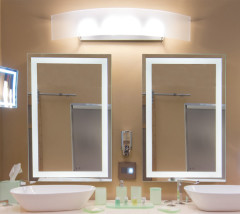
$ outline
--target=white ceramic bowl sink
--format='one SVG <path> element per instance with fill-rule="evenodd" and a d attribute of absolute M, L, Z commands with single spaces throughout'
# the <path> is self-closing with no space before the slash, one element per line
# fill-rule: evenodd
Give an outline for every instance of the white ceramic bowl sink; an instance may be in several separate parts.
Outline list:
<path fill-rule="evenodd" d="M 191 185 L 183 187 L 185 190 L 195 204 L 200 210 L 209 211 L 223 211 L 227 212 L 234 211 L 240 211 L 240 185 Z"/>
<path fill-rule="evenodd" d="M 13 196 L 17 201 L 25 210 L 30 211 L 61 211 L 81 209 L 87 202 L 95 190 L 95 186 L 81 185 L 35 185 L 31 186 L 26 186 L 15 188 L 10 191 Z"/>

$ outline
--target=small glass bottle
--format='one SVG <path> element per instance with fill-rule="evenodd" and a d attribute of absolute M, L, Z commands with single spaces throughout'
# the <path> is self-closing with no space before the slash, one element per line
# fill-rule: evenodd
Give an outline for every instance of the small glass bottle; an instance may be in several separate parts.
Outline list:
<path fill-rule="evenodd" d="M 141 200 L 141 204 L 144 205 L 145 205 L 146 201 L 146 197 L 142 197 Z"/>
<path fill-rule="evenodd" d="M 137 206 L 138 202 L 137 198 L 135 197 L 134 197 L 131 199 L 132 203 L 133 206 Z"/>
<path fill-rule="evenodd" d="M 117 197 L 115 199 L 115 207 L 120 207 L 120 199 L 121 198 Z"/>
<path fill-rule="evenodd" d="M 125 196 L 124 199 L 124 205 L 127 206 L 128 204 L 128 196 Z"/>

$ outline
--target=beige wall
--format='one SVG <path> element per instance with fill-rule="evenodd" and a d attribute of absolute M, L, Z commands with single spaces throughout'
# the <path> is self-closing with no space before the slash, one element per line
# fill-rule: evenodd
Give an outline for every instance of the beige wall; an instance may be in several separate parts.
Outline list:
<path fill-rule="evenodd" d="M 144 195 L 149 196 L 149 186 L 161 186 L 163 190 L 163 198 L 174 198 L 176 194 L 176 183 L 142 183 L 142 154 L 142 133 L 142 119 L 141 115 L 142 107 L 141 95 L 142 67 L 142 54 L 183 53 L 214 53 L 227 54 L 227 184 L 240 184 L 240 134 L 239 130 L 240 116 L 240 101 L 239 97 L 240 85 L 240 66 L 239 62 L 240 52 L 240 30 L 238 21 L 240 17 L 239 11 L 240 5 L 240 0 L 171 0 L 131 0 L 124 0 L 120 1 L 114 0 L 33 0 L 2 0 L 2 61 L 4 65 L 19 69 L 19 94 L 18 99 L 19 105 L 17 109 L 2 111 L 3 133 L 3 178 L 7 179 L 10 168 L 15 163 L 21 162 L 23 167 L 22 179 L 27 179 L 28 156 L 27 125 L 27 53 L 33 52 L 38 53 L 53 53 L 112 54 L 112 74 L 113 152 L 113 183 L 92 183 L 97 186 L 107 186 L 109 198 L 113 198 L 115 194 L 115 186 L 118 185 L 117 170 L 118 161 L 126 160 L 121 156 L 120 147 L 120 136 L 121 130 L 133 130 L 133 152 L 127 160 L 137 162 L 137 179 L 133 181 L 126 181 L 126 185 L 142 185 Z M 145 8 L 165 10 L 184 14 L 192 17 L 191 30 L 191 42 L 167 39 L 162 43 L 155 42 L 80 42 L 77 38 L 52 41 L 51 34 L 50 15 L 73 10 L 92 8 L 103 8 L 106 7 L 124 7 Z"/>

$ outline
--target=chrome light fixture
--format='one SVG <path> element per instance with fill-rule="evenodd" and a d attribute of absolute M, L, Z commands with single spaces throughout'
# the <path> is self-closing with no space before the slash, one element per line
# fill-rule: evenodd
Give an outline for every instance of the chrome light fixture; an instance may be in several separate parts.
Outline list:
<path fill-rule="evenodd" d="M 97 9 L 91 9 L 74 11 L 53 15 L 51 16 L 52 32 L 52 40 L 75 37 L 80 37 L 81 40 L 120 40 L 130 41 L 128 40 L 137 40 L 142 41 L 149 40 L 162 41 L 164 37 L 166 37 L 188 41 L 190 41 L 190 27 L 191 17 L 175 13 L 165 11 L 145 9 L 125 8 L 101 8 Z"/>
<path fill-rule="evenodd" d="M 18 75 L 18 71 L 14 69 L 4 67 L 0 66 L 0 107 L 9 108 L 17 108 L 17 87 Z"/>

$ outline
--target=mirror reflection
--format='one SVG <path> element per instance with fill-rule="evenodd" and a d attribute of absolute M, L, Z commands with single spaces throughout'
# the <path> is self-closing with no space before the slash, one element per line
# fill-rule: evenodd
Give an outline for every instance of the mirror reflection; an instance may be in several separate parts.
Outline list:
<path fill-rule="evenodd" d="M 111 88 L 110 55 L 75 55 L 31 54 L 29 57 L 29 65 L 30 70 L 29 74 L 31 82 L 29 85 L 29 109 L 31 112 L 29 123 L 31 138 L 30 144 L 32 152 L 30 155 L 32 177 L 42 180 L 59 180 L 64 179 L 94 181 L 98 180 L 111 179 Z"/>
<path fill-rule="evenodd" d="M 224 60 L 223 56 L 171 55 L 144 55 L 143 59 L 144 63 L 143 72 L 143 142 L 146 152 L 144 159 L 144 180 L 162 180 L 158 178 L 215 178 L 222 179 L 225 168 L 225 98 L 224 90 L 225 86 L 225 73 L 222 71 Z"/>

